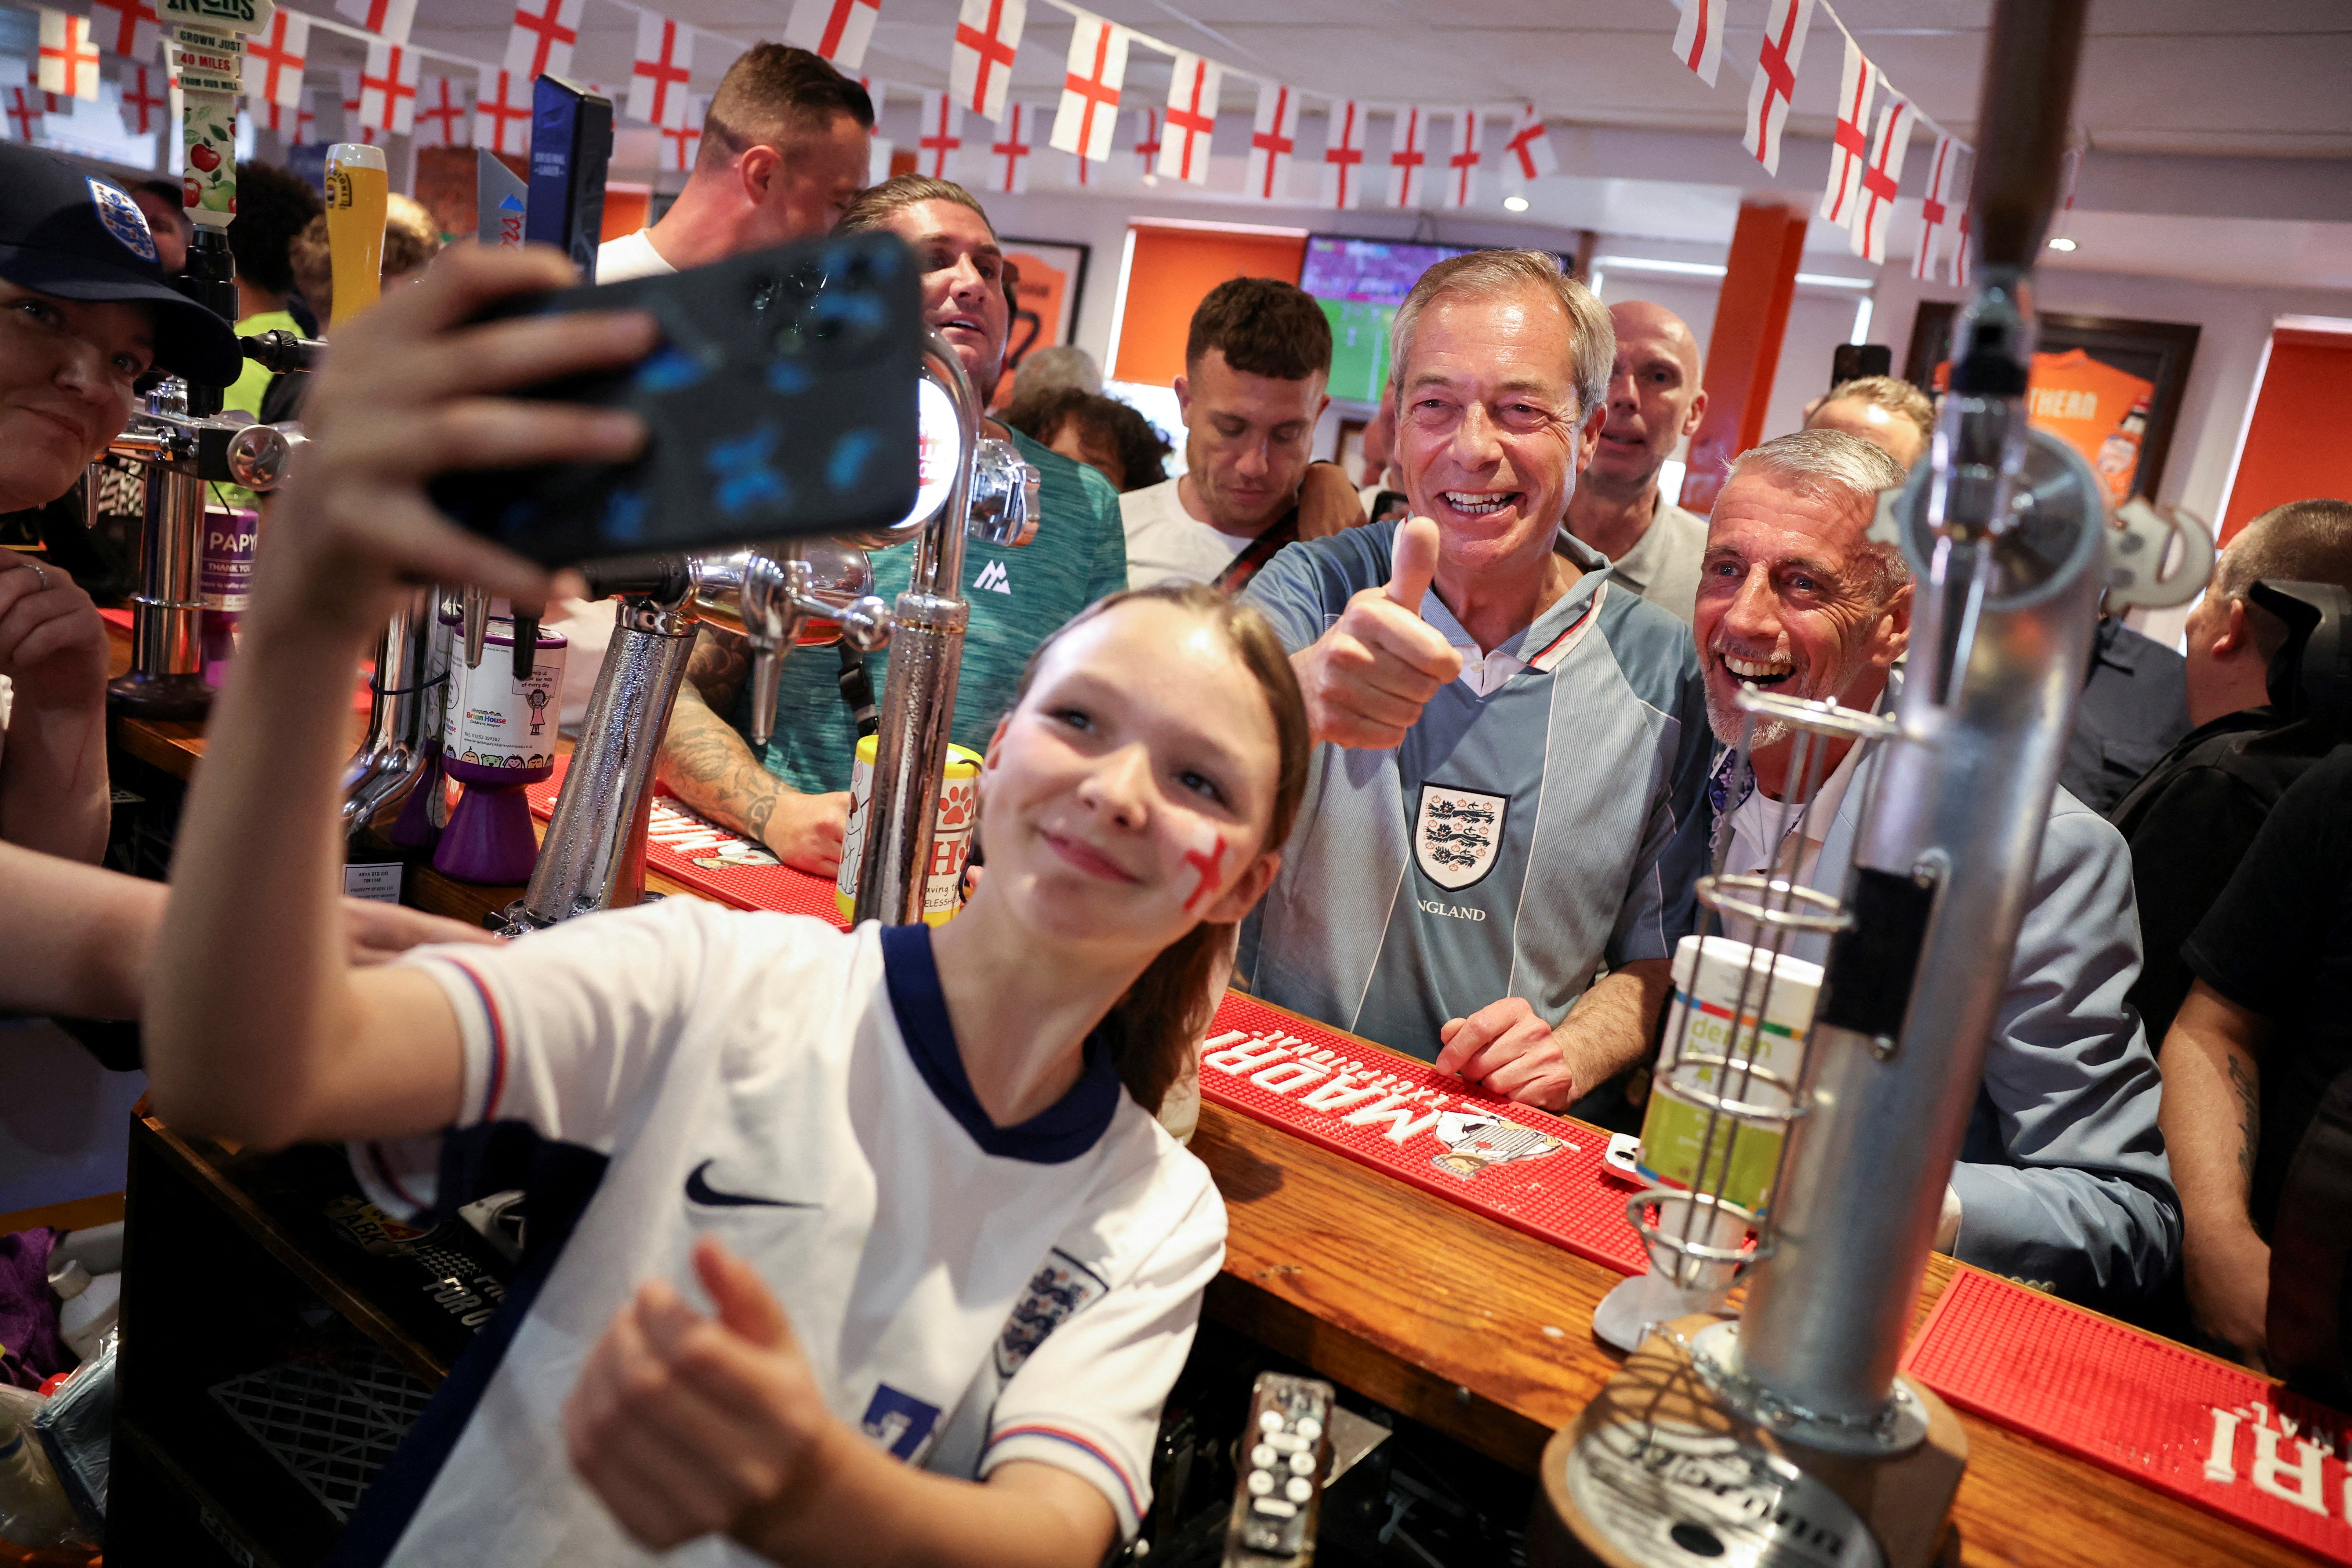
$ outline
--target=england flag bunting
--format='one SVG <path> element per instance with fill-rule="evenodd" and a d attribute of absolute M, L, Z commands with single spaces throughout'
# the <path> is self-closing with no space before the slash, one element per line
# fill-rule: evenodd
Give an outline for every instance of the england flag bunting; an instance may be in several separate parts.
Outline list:
<path fill-rule="evenodd" d="M 892 140 L 877 136 L 870 136 L 868 140 L 869 156 L 868 184 L 879 184 L 889 177 L 889 170 L 896 145 Z M 698 137 L 699 121 L 698 117 Z"/>
<path fill-rule="evenodd" d="M 1291 169 L 1296 150 L 1298 93 L 1286 84 L 1261 83 L 1253 131 L 1245 189 L 1250 197 L 1262 200 L 1279 200 L 1288 197 Z"/>
<path fill-rule="evenodd" d="M 289 145 L 307 145 L 316 142 L 316 117 L 306 100 L 295 106 L 270 104 L 251 105 L 257 127 L 276 133 Z"/>
<path fill-rule="evenodd" d="M 1003 122 L 1006 92 L 1025 19 L 1025 0 L 962 0 L 951 51 L 950 89 L 959 105 L 992 122 Z"/>
<path fill-rule="evenodd" d="M 161 24 L 152 0 L 93 0 L 91 10 L 91 31 L 98 45 L 107 51 L 130 60 L 154 60 L 160 58 Z"/>
<path fill-rule="evenodd" d="M 1455 124 L 1453 150 L 1448 158 L 1444 194 L 1444 205 L 1456 209 L 1472 205 L 1477 173 L 1482 158 L 1482 115 L 1476 108 L 1471 107 L 1458 110 L 1454 117 Z"/>
<path fill-rule="evenodd" d="M 1426 142 L 1426 115 L 1419 106 L 1403 106 L 1394 110 L 1389 160 L 1388 202 L 1392 206 L 1406 208 L 1420 206 L 1424 190 L 1423 171 L 1427 163 Z"/>
<path fill-rule="evenodd" d="M 1557 153 L 1550 142 L 1543 117 L 1531 103 L 1519 108 L 1504 147 L 1503 166 L 1507 184 L 1522 187 L 1543 176 L 1558 174 Z"/>
<path fill-rule="evenodd" d="M 1034 117 L 1027 106 L 1015 102 L 1007 108 L 1001 131 L 990 141 L 986 189 L 998 194 L 1022 194 L 1028 189 L 1028 161 L 1034 150 L 1031 138 Z"/>
<path fill-rule="evenodd" d="M 368 31 L 395 44 L 407 45 L 412 30 L 416 0 L 335 0 L 335 12 Z"/>
<path fill-rule="evenodd" d="M 1138 110 L 1134 151 L 1139 161 L 1140 175 L 1148 182 L 1156 179 L 1156 168 L 1163 142 L 1161 111 L 1156 107 L 1146 107 Z"/>
<path fill-rule="evenodd" d="M 1050 147 L 1076 155 L 1082 162 L 1108 162 L 1116 138 L 1116 121 L 1129 51 L 1129 36 L 1117 26 L 1097 16 L 1076 15 L 1066 68 L 1066 78 L 1049 141 Z"/>
<path fill-rule="evenodd" d="M 522 100 L 528 112 L 530 82 L 539 75 L 551 73 L 562 76 L 570 74 L 584 0 L 517 0 L 503 66 L 523 89 Z"/>
<path fill-rule="evenodd" d="M 470 145 L 472 110 L 464 84 L 445 75 L 422 79 L 415 113 L 415 137 L 418 145 L 452 147 Z"/>
<path fill-rule="evenodd" d="M 1863 192 L 1852 235 L 1851 249 L 1874 264 L 1884 264 L 1888 234 L 1893 223 L 1902 168 L 1916 120 L 1916 110 L 1908 101 L 1890 90 L 1890 101 L 1881 110 L 1869 158 L 1862 175 Z"/>
<path fill-rule="evenodd" d="M 1871 111 L 1879 84 L 1879 72 L 1850 36 L 1843 36 L 1843 60 L 1829 174 L 1818 216 L 1830 223 L 1851 228 L 1857 221 L 1862 206 L 1862 177 L 1868 162 Z"/>
<path fill-rule="evenodd" d="M 394 134 L 409 134 L 413 129 L 421 61 L 415 52 L 398 44 L 378 42 L 369 45 L 366 64 L 360 80 L 358 116 L 362 126 Z"/>
<path fill-rule="evenodd" d="M 1777 174 L 1783 130 L 1816 0 L 1768 0 L 1765 29 L 1747 110 L 1743 144 L 1769 172 Z"/>
<path fill-rule="evenodd" d="M 135 65 L 124 69 L 120 83 L 120 110 L 125 132 L 132 135 L 152 135 L 166 123 L 166 72 L 161 66 Z"/>
<path fill-rule="evenodd" d="M 1073 188 L 1083 190 L 1093 190 L 1100 184 L 1100 178 L 1093 161 L 1080 154 L 1071 154 L 1068 159 L 1070 170 L 1066 183 Z"/>
<path fill-rule="evenodd" d="M 845 73 L 859 72 L 878 15 L 879 0 L 796 0 L 783 32 L 784 43 L 814 51 Z"/>
<path fill-rule="evenodd" d="M 919 144 L 918 168 L 934 179 L 952 179 L 953 159 L 963 144 L 961 130 L 961 109 L 953 97 L 946 91 L 935 89 L 923 93 Z"/>
<path fill-rule="evenodd" d="M 265 32 L 247 36 L 243 76 L 247 96 L 257 103 L 295 108 L 299 104 L 309 43 L 310 18 L 279 5 Z"/>
<path fill-rule="evenodd" d="M 656 128 L 670 128 L 682 122 L 687 113 L 693 33 L 669 19 L 649 11 L 638 16 L 637 37 L 626 111 L 631 118 Z"/>
<path fill-rule="evenodd" d="M 1672 46 L 1675 56 L 1711 89 L 1717 84 L 1728 0 L 1677 0 L 1682 15 Z"/>
<path fill-rule="evenodd" d="M 708 99 L 699 95 L 684 95 L 685 111 L 677 124 L 659 128 L 661 150 L 660 167 L 667 173 L 690 173 L 697 160 L 704 120 L 708 110 Z"/>
<path fill-rule="evenodd" d="M 1964 147 L 1948 132 L 1938 132 L 1935 145 L 1928 184 L 1922 204 L 1922 233 L 1914 258 L 1912 277 L 1924 281 L 1934 279 L 1937 262 L 1950 250 L 1953 258 L 1947 275 L 1956 280 L 1959 222 L 1966 206 L 1968 190 L 1965 181 L 1968 161 Z"/>
<path fill-rule="evenodd" d="M 341 133 L 336 140 L 376 146 L 383 142 L 383 133 L 376 128 L 364 123 L 361 115 L 363 89 L 362 83 L 362 72 L 356 68 L 343 67 L 338 69 L 341 119 Z"/>
<path fill-rule="evenodd" d="M 1176 53 L 1166 109 L 1164 137 L 1156 173 L 1205 185 L 1222 82 L 1222 66 L 1188 51 Z"/>
<path fill-rule="evenodd" d="M 44 96 L 36 86 L 13 85 L 0 89 L 0 110 L 5 110 L 8 138 L 29 143 L 35 141 L 39 132 L 45 103 Z"/>
<path fill-rule="evenodd" d="M 502 154 L 523 155 L 528 153 L 533 96 L 528 80 L 509 70 L 485 66 L 478 71 L 474 134 L 474 145 Z"/>
<path fill-rule="evenodd" d="M 1365 116 L 1363 106 L 1355 100 L 1339 100 L 1329 105 L 1327 120 L 1326 144 L 1322 156 L 1321 205 L 1338 210 L 1352 209 L 1360 205 L 1364 171 Z"/>
<path fill-rule="evenodd" d="M 96 100 L 99 96 L 99 52 L 87 18 L 45 8 L 40 11 L 37 83 L 43 91 L 62 99 Z"/>

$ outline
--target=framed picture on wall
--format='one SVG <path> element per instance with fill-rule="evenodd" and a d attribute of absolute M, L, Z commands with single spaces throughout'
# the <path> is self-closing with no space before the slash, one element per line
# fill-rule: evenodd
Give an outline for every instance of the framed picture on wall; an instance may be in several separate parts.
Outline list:
<path fill-rule="evenodd" d="M 1008 268 L 1013 271 L 1015 305 L 1002 380 L 991 405 L 1001 406 L 1009 397 L 1013 375 L 1028 354 L 1038 349 L 1072 342 L 1083 293 L 1090 249 L 1087 245 L 1007 237 L 1001 240 Z"/>
<path fill-rule="evenodd" d="M 2161 480 L 2200 329 L 2194 324 L 2046 312 L 2040 318 L 2040 343 L 2031 373 L 2029 400 L 2032 423 L 2074 446 L 2107 480 L 2113 502 L 2136 494 L 2153 498 Z M 1946 382 L 1955 304 L 1923 300 L 1915 318 L 1904 374 L 1916 385 L 1937 391 Z"/>

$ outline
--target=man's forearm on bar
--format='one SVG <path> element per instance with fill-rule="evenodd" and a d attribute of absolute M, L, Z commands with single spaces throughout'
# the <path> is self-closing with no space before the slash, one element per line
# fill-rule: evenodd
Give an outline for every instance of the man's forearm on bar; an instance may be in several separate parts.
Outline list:
<path fill-rule="evenodd" d="M 767 826 L 787 787 L 761 763 L 740 734 L 709 707 L 691 682 L 681 688 L 662 747 L 659 770 L 674 794 L 692 809 L 735 831 L 746 833 L 765 843 Z"/>

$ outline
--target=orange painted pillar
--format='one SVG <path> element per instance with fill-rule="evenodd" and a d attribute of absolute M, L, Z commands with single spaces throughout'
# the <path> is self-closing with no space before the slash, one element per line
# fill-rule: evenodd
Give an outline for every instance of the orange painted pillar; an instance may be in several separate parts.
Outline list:
<path fill-rule="evenodd" d="M 1700 514 L 1711 511 L 1727 462 L 1759 441 L 1796 281 L 1807 219 L 1802 210 L 1780 200 L 1750 199 L 1740 207 L 1706 354 L 1703 381 L 1709 403 L 1701 426 L 1692 437 L 1679 504 Z"/>

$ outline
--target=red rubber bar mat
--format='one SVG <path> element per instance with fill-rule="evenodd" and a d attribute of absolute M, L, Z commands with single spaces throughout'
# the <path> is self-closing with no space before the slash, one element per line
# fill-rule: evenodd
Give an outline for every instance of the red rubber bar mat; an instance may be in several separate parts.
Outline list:
<path fill-rule="evenodd" d="M 1251 1116 L 1624 1274 L 1643 1273 L 1649 1261 L 1625 1215 L 1631 1189 L 1603 1175 L 1606 1132 L 1476 1091 L 1422 1062 L 1229 992 L 1217 1010 L 1200 1073 L 1203 1099 Z"/>
<path fill-rule="evenodd" d="M 2281 1390 L 2266 1378 L 1988 1274 L 1969 1270 L 1957 1273 L 1905 1356 L 1905 1370 L 1957 1405 L 2267 1536 L 2338 1563 L 2352 1563 L 2352 1417 Z"/>

